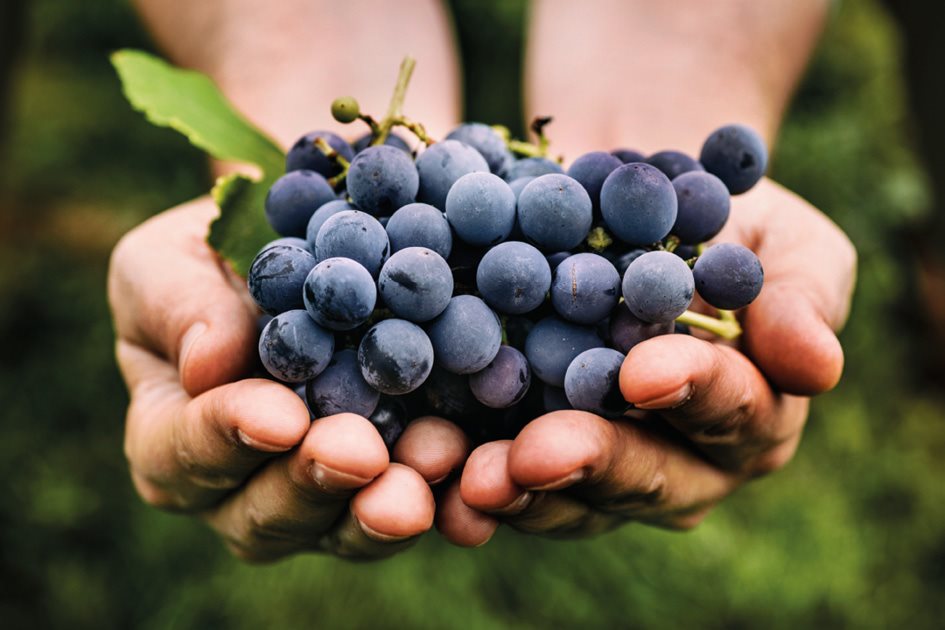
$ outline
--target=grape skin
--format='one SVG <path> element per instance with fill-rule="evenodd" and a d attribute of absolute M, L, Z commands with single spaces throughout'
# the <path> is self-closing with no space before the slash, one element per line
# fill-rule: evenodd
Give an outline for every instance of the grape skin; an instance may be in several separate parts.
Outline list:
<path fill-rule="evenodd" d="M 508 168 L 511 156 L 502 137 L 491 127 L 485 124 L 476 122 L 468 122 L 462 124 L 448 134 L 445 139 L 460 141 L 477 150 L 485 159 L 491 172 L 499 176 Z"/>
<path fill-rule="evenodd" d="M 397 319 L 389 319 L 380 322 L 371 328 L 364 336 L 359 346 L 358 357 L 362 375 L 367 383 L 382 393 L 392 395 L 401 395 L 413 391 L 422 385 L 428 376 L 433 366 L 434 352 L 430 340 L 420 327 L 408 321 Z"/>
<path fill-rule="evenodd" d="M 623 164 L 620 159 L 608 153 L 600 151 L 583 154 L 575 160 L 567 171 L 567 175 L 578 181 L 586 190 L 592 202 L 595 215 L 600 215 L 600 194 L 601 188 L 608 175 Z"/>
<path fill-rule="evenodd" d="M 548 174 L 563 174 L 563 168 L 558 163 L 542 157 L 529 157 L 521 159 L 515 160 L 508 168 L 504 176 L 507 181 L 513 181 L 520 178 L 529 176 L 536 177 Z"/>
<path fill-rule="evenodd" d="M 545 383 L 558 387 L 563 387 L 565 374 L 572 360 L 583 351 L 604 345 L 594 329 L 565 321 L 556 317 L 547 317 L 537 323 L 527 337 L 525 345 L 525 355 L 535 375 Z"/>
<path fill-rule="evenodd" d="M 297 237 L 280 237 L 268 243 L 262 247 L 260 251 L 262 251 L 274 246 L 283 245 L 291 246 L 307 250 L 311 252 L 311 248 L 308 242 L 304 239 Z"/>
<path fill-rule="evenodd" d="M 557 387 L 543 383 L 542 399 L 543 409 L 548 413 L 565 410 L 571 410 L 573 407 L 568 399 L 565 391 L 563 387 Z"/>
<path fill-rule="evenodd" d="M 678 213 L 671 233 L 679 238 L 681 243 L 693 245 L 708 241 L 721 231 L 728 219 L 730 212 L 730 196 L 727 188 L 721 180 L 710 173 L 697 171 L 682 174 L 672 181 L 678 199 Z"/>
<path fill-rule="evenodd" d="M 341 173 L 341 167 L 334 161 L 325 156 L 314 144 L 315 138 L 322 138 L 340 155 L 350 162 L 354 156 L 354 151 L 348 143 L 335 133 L 328 131 L 313 131 L 299 138 L 289 151 L 286 157 L 286 173 L 302 169 L 311 170 L 316 172 L 327 178 L 333 177 Z"/>
<path fill-rule="evenodd" d="M 518 200 L 518 216 L 520 227 L 527 238 L 538 246 L 549 251 L 557 251 L 571 249 L 583 242 L 589 231 L 593 217 L 591 200 L 585 189 L 574 179 L 563 174 L 549 174 L 540 176 L 525 186 Z"/>
<path fill-rule="evenodd" d="M 433 206 L 419 202 L 406 205 L 397 210 L 390 218 L 386 226 L 392 253 L 397 252 L 408 247 L 425 247 L 434 251 L 445 259 L 449 257 L 452 250 L 452 232 L 444 214 Z"/>
<path fill-rule="evenodd" d="M 348 210 L 356 210 L 356 207 L 344 200 L 335 199 L 324 204 L 317 209 L 311 217 L 307 224 L 305 240 L 308 242 L 309 249 L 314 250 L 318 232 L 326 220 L 330 217 L 340 212 Z"/>
<path fill-rule="evenodd" d="M 516 203 L 517 203 L 521 193 L 525 186 L 536 178 L 535 176 L 523 176 L 510 181 L 509 185 L 515 195 Z"/>
<path fill-rule="evenodd" d="M 515 196 L 508 184 L 499 177 L 490 173 L 477 173 L 466 174 L 457 180 L 450 189 L 445 200 L 446 217 L 459 238 L 472 245 L 483 246 L 496 244 L 506 239 L 512 231 L 516 216 L 516 201 Z"/>
<path fill-rule="evenodd" d="M 761 137 L 749 127 L 737 124 L 724 126 L 714 131 L 707 139 L 702 148 L 700 159 L 706 170 L 715 175 L 724 182 L 731 194 L 740 194 L 749 190 L 759 181 L 766 171 L 768 158 L 767 149 Z"/>
<path fill-rule="evenodd" d="M 346 180 L 347 190 L 353 201 L 359 208 L 375 216 L 388 216 L 401 207 L 415 201 L 419 188 L 419 174 L 411 157 L 399 149 L 390 146 L 383 145 L 369 147 L 356 155 L 350 165 Z"/>
<path fill-rule="evenodd" d="M 601 209 L 604 221 L 612 233 L 622 240 L 633 245 L 648 245 L 661 240 L 667 236 L 676 220 L 677 204 L 675 192 L 669 179 L 655 167 L 641 163 L 629 163 L 615 169 L 606 179 L 601 190 Z"/>
<path fill-rule="evenodd" d="M 383 145 L 393 147 L 399 149 L 412 156 L 412 150 L 406 141 L 400 136 L 394 133 L 389 133 Z M 355 154 L 359 153 L 368 147 L 373 139 L 373 135 L 369 132 L 356 139 L 352 146 Z"/>
<path fill-rule="evenodd" d="M 528 363 L 524 355 L 516 349 L 509 346 L 502 345 L 495 358 L 482 370 L 471 375 L 469 379 L 470 388 L 474 396 L 482 403 L 491 408 L 507 408 L 521 401 L 528 391 L 531 381 L 531 374 Z"/>
<path fill-rule="evenodd" d="M 385 303 L 396 316 L 417 323 L 429 321 L 443 312 L 450 302 L 454 286 L 452 274 L 448 264 L 440 255 L 430 249 L 419 247 L 411 247 L 402 250 L 391 256 L 381 269 L 378 281 L 378 287 Z"/>
<path fill-rule="evenodd" d="M 483 298 L 491 307 L 504 314 L 517 315 L 529 312 L 541 305 L 551 285 L 551 271 L 547 260 L 536 248 L 526 243 L 509 241 L 491 248 L 481 259 L 476 274 L 476 285 Z"/>
<path fill-rule="evenodd" d="M 263 249 L 252 262 L 247 278 L 249 293 L 260 308 L 267 313 L 274 315 L 287 311 L 304 307 L 302 290 L 306 277 L 316 263 L 315 257 L 306 249 L 289 245 L 275 245 Z"/>
<path fill-rule="evenodd" d="M 306 233 L 306 226 L 316 209 L 328 202 L 337 199 L 334 191 L 325 178 L 316 172 L 309 170 L 297 170 L 286 174 L 275 181 L 267 193 L 265 201 L 265 213 L 267 221 L 277 233 L 283 236 L 303 237 Z"/>
<path fill-rule="evenodd" d="M 581 324 L 590 325 L 595 324 L 606 318 L 618 302 L 620 295 L 621 278 L 612 264 L 601 256 L 589 253 L 579 253 L 567 258 L 556 268 L 551 287 L 551 302 L 558 314 L 566 320 Z"/>
<path fill-rule="evenodd" d="M 748 306 L 759 294 L 763 285 L 764 272 L 760 261 L 754 253 L 746 247 L 732 243 L 722 243 L 708 247 L 697 260 L 693 270 L 696 286 L 701 297 L 712 306 L 719 309 L 734 310 Z"/>
<path fill-rule="evenodd" d="M 306 309 L 314 320 L 321 325 L 332 330 L 344 331 L 353 329 L 367 321 L 373 312 L 377 296 L 377 291 L 371 274 L 361 265 L 355 261 L 347 258 L 333 257 L 320 262 L 309 273 L 304 284 L 303 299 Z"/>
<path fill-rule="evenodd" d="M 388 396 L 382 396 L 376 408 L 368 419 L 379 433 L 389 452 L 393 451 L 394 446 L 406 428 L 408 421 L 408 411 L 406 406 L 399 398 Z"/>
<path fill-rule="evenodd" d="M 612 347 L 622 353 L 627 354 L 638 343 L 657 336 L 673 333 L 675 328 L 674 322 L 651 323 L 643 321 L 633 315 L 625 305 L 618 305 L 614 310 L 608 323 L 610 343 Z"/>
<path fill-rule="evenodd" d="M 661 171 L 671 180 L 685 173 L 705 170 L 702 164 L 687 154 L 677 151 L 667 150 L 658 152 L 648 157 L 645 162 L 657 168 Z"/>
<path fill-rule="evenodd" d="M 626 355 L 609 348 L 594 348 L 581 353 L 570 363 L 565 376 L 564 387 L 567 399 L 575 409 L 591 412 L 606 418 L 616 418 L 621 416 L 628 406 L 620 391 L 619 382 L 619 373 Z"/>
<path fill-rule="evenodd" d="M 359 211 L 342 211 L 328 218 L 319 231 L 316 239 L 315 248 L 316 257 L 321 261 L 334 257 L 345 257 L 359 262 L 375 279 L 382 265 L 388 258 L 390 249 L 386 231 L 374 217 Z"/>
<path fill-rule="evenodd" d="M 662 323 L 671 322 L 681 315 L 691 303 L 694 292 L 694 284 L 693 273 L 682 259 L 669 252 L 655 251 L 643 254 L 629 265 L 624 276 L 622 286 L 625 303 L 633 314 L 641 320 L 652 323 Z"/>
<path fill-rule="evenodd" d="M 362 375 L 356 351 L 352 349 L 336 351 L 327 367 L 316 377 L 307 382 L 305 392 L 306 400 L 312 413 L 318 418 L 325 417 L 341 413 L 352 413 L 366 417 L 374 413 L 381 395 L 365 381 Z"/>
<path fill-rule="evenodd" d="M 266 326 L 260 336 L 258 348 L 260 358 L 267 371 L 279 380 L 290 383 L 299 383 L 313 378 L 323 371 L 330 361 L 334 348 L 334 335 L 314 322 L 305 310 L 290 310 L 275 316 Z"/>
<path fill-rule="evenodd" d="M 478 172 L 489 173 L 489 166 L 484 157 L 472 147 L 456 140 L 445 140 L 428 147 L 416 160 L 416 167 L 419 174 L 419 188 L 417 200 L 434 206 L 445 211 L 447 195 L 454 183 L 461 177 L 470 173 Z"/>
<path fill-rule="evenodd" d="M 616 149 L 610 152 L 611 154 L 621 160 L 622 163 L 645 162 L 646 160 L 646 156 L 638 151 L 630 149 Z"/>
<path fill-rule="evenodd" d="M 427 331 L 434 348 L 437 363 L 447 370 L 459 374 L 470 374 L 484 369 L 495 357 L 501 344 L 501 328 L 495 313 L 479 298 L 469 295 L 454 296 L 444 312 L 429 325 Z"/>

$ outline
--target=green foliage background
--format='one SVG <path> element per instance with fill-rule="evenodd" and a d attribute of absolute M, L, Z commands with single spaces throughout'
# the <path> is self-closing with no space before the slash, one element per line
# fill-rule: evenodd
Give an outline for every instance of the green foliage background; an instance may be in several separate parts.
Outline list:
<path fill-rule="evenodd" d="M 928 187 L 910 144 L 897 30 L 874 0 L 842 2 L 785 124 L 774 162 L 774 176 L 828 212 L 852 237 L 861 252 L 860 283 L 850 324 L 842 338 L 848 353 L 846 378 L 836 391 L 817 400 L 802 449 L 786 471 L 741 490 L 694 533 L 682 535 L 633 526 L 591 541 L 563 543 L 532 539 L 505 530 L 480 551 L 459 550 L 428 535 L 414 551 L 380 564 L 360 565 L 309 555 L 264 568 L 247 567 L 228 557 L 212 534 L 192 520 L 157 512 L 140 504 L 129 485 L 122 453 L 122 425 L 126 397 L 114 365 L 104 285 L 108 251 L 123 232 L 158 210 L 207 191 L 209 178 L 203 156 L 175 133 L 152 127 L 123 101 L 106 53 L 124 46 L 152 47 L 124 1 L 73 2 L 32 1 L 23 53 L 10 96 L 11 127 L 0 155 L 0 478 L 0 622 L 4 627 L 139 628 L 380 627 L 865 627 L 936 627 L 945 617 L 945 402 L 915 371 L 919 330 L 911 307 L 913 263 L 904 233 L 929 211 Z M 454 0 L 469 79 L 468 117 L 515 124 L 524 2 Z M 490 23 L 490 39 L 480 39 L 484 19 Z"/>

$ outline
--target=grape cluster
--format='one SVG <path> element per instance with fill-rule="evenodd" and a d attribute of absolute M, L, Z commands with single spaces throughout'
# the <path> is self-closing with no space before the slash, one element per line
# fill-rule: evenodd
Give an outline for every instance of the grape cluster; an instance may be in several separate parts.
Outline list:
<path fill-rule="evenodd" d="M 565 172 L 559 163 L 541 155 L 515 156 L 501 133 L 485 124 L 467 123 L 415 154 L 402 137 L 390 133 L 381 144 L 370 133 L 351 144 L 327 130 L 306 134 L 289 150 L 285 174 L 273 184 L 264 205 L 268 222 L 282 237 L 261 249 L 248 271 L 249 292 L 267 316 L 259 339 L 259 357 L 268 373 L 300 391 L 314 418 L 348 411 L 370 418 L 391 447 L 409 418 L 432 413 L 458 421 L 476 440 L 514 436 L 523 423 L 546 411 L 574 408 L 614 418 L 627 411 L 617 380 L 625 355 L 636 344 L 655 336 L 689 331 L 678 322 L 697 294 L 709 306 L 730 311 L 749 305 L 760 292 L 764 274 L 755 254 L 737 244 L 701 245 L 720 233 L 730 214 L 730 196 L 747 191 L 764 175 L 767 159 L 766 148 L 755 132 L 738 124 L 719 128 L 707 138 L 698 160 L 677 151 L 663 151 L 647 157 L 628 149 L 582 154 Z M 347 123 L 360 116 L 356 101 L 339 99 L 332 108 L 337 119 Z"/>

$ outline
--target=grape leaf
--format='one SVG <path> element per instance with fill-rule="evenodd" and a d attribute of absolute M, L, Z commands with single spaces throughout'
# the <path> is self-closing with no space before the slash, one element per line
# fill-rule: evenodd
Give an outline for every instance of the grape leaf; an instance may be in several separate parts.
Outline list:
<path fill-rule="evenodd" d="M 121 80 L 124 94 L 134 108 L 144 113 L 150 123 L 174 129 L 187 137 L 191 143 L 218 159 L 245 163 L 257 166 L 262 172 L 261 180 L 255 181 L 243 175 L 230 175 L 220 178 L 214 186 L 212 193 L 221 213 L 211 226 L 207 241 L 221 256 L 229 261 L 237 272 L 244 276 L 258 248 L 276 236 L 265 220 L 263 207 L 266 193 L 276 178 L 284 172 L 284 153 L 275 142 L 238 113 L 209 78 L 198 72 L 177 68 L 154 56 L 142 51 L 125 49 L 112 53 L 111 60 Z"/>

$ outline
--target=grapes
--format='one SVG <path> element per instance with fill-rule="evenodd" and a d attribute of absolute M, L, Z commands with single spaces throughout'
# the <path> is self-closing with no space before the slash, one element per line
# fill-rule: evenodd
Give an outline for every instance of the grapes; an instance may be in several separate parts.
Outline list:
<path fill-rule="evenodd" d="M 672 181 L 678 201 L 678 212 L 672 232 L 683 244 L 698 244 L 709 240 L 718 234 L 728 219 L 730 208 L 730 198 L 728 190 L 722 181 L 710 173 L 698 171 L 683 173 Z"/>
<path fill-rule="evenodd" d="M 566 370 L 574 358 L 583 351 L 605 345 L 593 329 L 568 322 L 555 317 L 547 317 L 537 323 L 527 337 L 525 345 L 525 355 L 536 376 L 544 382 L 557 387 L 563 387 Z"/>
<path fill-rule="evenodd" d="M 290 245 L 275 245 L 263 249 L 252 262 L 248 275 L 248 288 L 250 294 L 258 306 L 267 313 L 274 315 L 290 310 L 303 308 L 302 289 L 307 276 L 316 263 L 315 257 L 306 249 Z"/>
<path fill-rule="evenodd" d="M 613 262 L 618 272 L 622 278 L 628 266 L 641 255 L 647 251 L 647 250 L 639 248 L 635 248 L 619 255 Z"/>
<path fill-rule="evenodd" d="M 304 310 L 289 310 L 276 316 L 265 326 L 259 340 L 259 355 L 265 369 L 276 378 L 288 383 L 300 383 L 317 376 L 329 363 L 334 347 L 334 338 L 332 334 L 316 324 Z"/>
<path fill-rule="evenodd" d="M 608 322 L 608 329 L 610 341 L 610 346 L 622 353 L 626 354 L 636 345 L 650 338 L 674 332 L 674 322 L 649 323 L 641 320 L 631 313 L 625 305 L 617 305 Z"/>
<path fill-rule="evenodd" d="M 358 351 L 358 360 L 363 378 L 374 388 L 384 394 L 397 395 L 405 394 L 415 390 L 426 380 L 433 366 L 434 352 L 430 340 L 421 328 L 410 322 L 397 319 L 389 319 L 380 322 L 371 328 L 362 338 Z"/>
<path fill-rule="evenodd" d="M 592 204 L 589 196 L 581 184 L 572 178 L 562 174 L 546 174 L 538 177 L 524 187 L 518 201 L 518 217 L 521 228 L 526 237 L 540 247 L 550 251 L 556 251 L 574 248 L 586 238 L 592 222 Z"/>
<path fill-rule="evenodd" d="M 266 244 L 260 251 L 279 245 L 287 245 L 311 251 L 310 244 L 304 239 L 297 237 L 281 237 Z"/>
<path fill-rule="evenodd" d="M 405 429 L 409 420 L 407 407 L 399 398 L 388 396 L 383 396 L 378 404 L 376 409 L 368 418 L 377 430 L 390 452 Z"/>
<path fill-rule="evenodd" d="M 512 230 L 516 216 L 516 201 L 515 196 L 508 184 L 499 177 L 490 173 L 477 173 L 466 174 L 458 179 L 450 189 L 445 202 L 446 218 L 461 239 L 472 245 L 484 246 L 498 243 L 507 238 Z"/>
<path fill-rule="evenodd" d="M 315 243 L 315 254 L 319 261 L 334 257 L 346 257 L 358 262 L 367 269 L 372 276 L 376 278 L 382 265 L 388 258 L 390 249 L 386 231 L 375 218 L 363 212 L 357 211 L 342 211 L 328 218 L 319 230 Z"/>
<path fill-rule="evenodd" d="M 324 204 L 315 211 L 308 222 L 306 230 L 306 239 L 309 249 L 314 250 L 318 232 L 326 220 L 333 215 L 346 210 L 357 210 L 353 205 L 343 200 L 335 199 Z"/>
<path fill-rule="evenodd" d="M 531 381 L 531 373 L 525 356 L 517 350 L 509 346 L 501 346 L 495 358 L 481 371 L 472 374 L 469 378 L 470 389 L 475 397 L 486 406 L 493 408 L 505 408 L 510 407 L 523 399 L 529 388 Z"/>
<path fill-rule="evenodd" d="M 568 410 L 574 409 L 567 397 L 563 387 L 557 387 L 546 384 L 543 384 L 542 401 L 544 411 L 550 413 L 555 411 Z"/>
<path fill-rule="evenodd" d="M 265 212 L 267 221 L 279 235 L 300 237 L 305 236 L 307 224 L 316 210 L 325 203 L 337 199 L 334 191 L 323 176 L 311 170 L 296 170 L 282 176 L 273 184 L 267 194 L 265 202 Z"/>
<path fill-rule="evenodd" d="M 353 201 L 359 208 L 375 216 L 388 216 L 399 208 L 414 201 L 418 192 L 420 181 L 417 169 L 410 157 L 397 148 L 382 145 L 369 147 L 357 154 L 351 163 L 347 176 L 347 190 Z"/>
<path fill-rule="evenodd" d="M 427 330 L 434 349 L 437 362 L 446 370 L 459 374 L 468 374 L 482 370 L 495 358 L 501 343 L 501 328 L 495 313 L 478 297 L 467 295 L 461 295 L 452 298 L 444 312 L 430 324 Z"/>
<path fill-rule="evenodd" d="M 378 405 L 380 394 L 365 381 L 362 375 L 356 352 L 350 348 L 335 352 L 326 368 L 315 378 L 307 382 L 305 393 L 307 403 L 313 415 L 318 418 L 343 413 L 352 413 L 366 417 L 372 414 Z"/>
<path fill-rule="evenodd" d="M 611 172 L 622 165 L 621 160 L 606 152 L 598 151 L 585 154 L 576 159 L 568 170 L 567 175 L 575 179 L 584 187 L 591 199 L 595 215 L 600 213 L 600 192 L 604 181 Z"/>
<path fill-rule="evenodd" d="M 411 148 L 403 138 L 396 134 L 390 133 L 385 140 L 383 145 L 400 149 L 408 154 L 412 154 Z M 355 154 L 359 153 L 370 146 L 374 136 L 369 132 L 356 139 L 352 146 Z"/>
<path fill-rule="evenodd" d="M 434 251 L 445 259 L 449 257 L 452 250 L 452 232 L 444 214 L 436 208 L 428 204 L 418 203 L 411 203 L 397 210 L 390 218 L 386 226 L 392 253 L 399 251 L 408 247 L 425 247 Z"/>
<path fill-rule="evenodd" d="M 563 169 L 558 163 L 542 157 L 529 157 L 513 161 L 506 171 L 504 178 L 508 181 L 513 181 L 520 178 L 529 176 L 536 177 L 548 174 L 558 174 L 563 173 Z"/>
<path fill-rule="evenodd" d="M 528 183 L 535 179 L 535 176 L 523 176 L 510 181 L 509 185 L 515 195 L 516 203 L 520 196 L 521 192 Z"/>
<path fill-rule="evenodd" d="M 324 155 L 320 149 L 316 147 L 314 143 L 317 138 L 324 139 L 340 156 L 349 161 L 353 159 L 354 153 L 353 149 L 344 139 L 329 131 L 313 131 L 301 137 L 293 146 L 288 153 L 286 159 L 286 171 L 289 172 L 303 169 L 314 171 L 327 178 L 336 176 L 341 173 L 341 167 Z"/>
<path fill-rule="evenodd" d="M 509 165 L 512 159 L 511 155 L 502 137 L 488 125 L 473 122 L 462 124 L 447 135 L 445 139 L 460 141 L 477 150 L 485 159 L 491 172 L 498 175 L 502 175 Z"/>
<path fill-rule="evenodd" d="M 367 321 L 372 314 L 376 301 L 377 293 L 372 276 L 364 267 L 355 261 L 347 258 L 334 257 L 323 260 L 314 267 L 305 280 L 303 297 L 306 310 L 317 323 L 332 330 L 344 331 L 353 329 Z"/>
<path fill-rule="evenodd" d="M 648 157 L 645 162 L 657 168 L 667 176 L 671 180 L 685 173 L 696 171 L 705 171 L 704 167 L 698 161 L 682 152 L 669 150 L 658 152 Z"/>
<path fill-rule="evenodd" d="M 605 417 L 615 418 L 621 416 L 628 406 L 619 389 L 619 374 L 625 355 L 615 350 L 607 348 L 593 348 L 579 354 L 570 364 L 565 375 L 564 386 L 566 397 L 574 409 L 592 412 Z"/>
<path fill-rule="evenodd" d="M 614 170 L 607 178 L 601 188 L 601 211 L 606 225 L 617 237 L 630 244 L 645 245 L 659 241 L 668 235 L 675 221 L 677 213 L 677 202 L 675 192 L 669 179 L 655 167 L 641 163 L 628 163 Z"/>
<path fill-rule="evenodd" d="M 645 155 L 635 150 L 623 148 L 625 149 L 616 149 L 610 152 L 611 154 L 621 160 L 622 163 L 642 162 L 646 161 Z"/>
<path fill-rule="evenodd" d="M 331 112 L 334 119 L 339 122 L 344 123 L 350 123 L 359 118 L 360 110 L 357 100 L 352 97 L 339 97 L 332 102 L 331 107 Z"/>
<path fill-rule="evenodd" d="M 752 188 L 763 176 L 767 167 L 767 150 L 763 141 L 755 131 L 743 125 L 727 125 L 714 131 L 705 142 L 701 150 L 700 160 L 707 171 L 717 176 L 727 187 L 731 194 L 740 194 Z"/>
<path fill-rule="evenodd" d="M 699 257 L 693 269 L 693 273 L 699 294 L 708 304 L 720 309 L 735 310 L 747 306 L 757 297 L 761 290 L 764 276 L 762 266 L 756 255 L 746 247 L 730 243 L 721 243 L 710 247 Z"/>
<path fill-rule="evenodd" d="M 606 318 L 619 299 L 621 279 L 613 265 L 601 256 L 589 253 L 580 253 L 565 259 L 556 269 L 551 288 L 551 301 L 554 308 L 560 316 L 569 321 L 585 325 L 595 324 Z"/>
<path fill-rule="evenodd" d="M 456 140 L 444 140 L 433 145 L 425 150 L 416 160 L 416 168 L 419 173 L 419 185 L 418 200 L 432 205 L 441 210 L 445 210 L 446 197 L 454 183 L 464 175 L 476 172 L 489 172 L 489 165 L 480 153 L 468 145 Z"/>
<path fill-rule="evenodd" d="M 441 256 L 432 250 L 421 247 L 411 247 L 402 250 L 391 256 L 381 269 L 378 281 L 378 287 L 386 305 L 398 317 L 414 322 L 427 322 L 443 312 L 449 303 L 453 292 L 453 278 L 449 266 Z"/>
<path fill-rule="evenodd" d="M 493 247 L 482 258 L 476 274 L 476 285 L 484 299 L 493 309 L 506 314 L 523 314 L 533 310 L 541 305 L 551 284 L 551 272 L 547 260 L 536 248 L 525 243 L 510 241 Z"/>
<path fill-rule="evenodd" d="M 628 266 L 622 282 L 623 295 L 626 305 L 637 318 L 650 323 L 662 323 L 671 322 L 685 312 L 692 300 L 694 292 L 693 273 L 682 259 L 669 252 L 654 251 L 642 255 Z"/>

